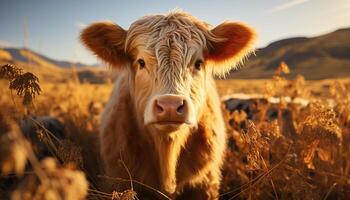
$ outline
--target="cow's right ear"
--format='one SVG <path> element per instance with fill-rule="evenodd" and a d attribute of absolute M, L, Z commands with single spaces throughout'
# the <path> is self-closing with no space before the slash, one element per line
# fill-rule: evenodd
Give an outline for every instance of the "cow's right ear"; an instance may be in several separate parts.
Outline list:
<path fill-rule="evenodd" d="M 93 24 L 92 24 L 86 28 L 81 32 L 80 38 L 84 45 L 100 58 L 104 61 L 110 64 L 114 67 L 118 68 L 124 65 L 128 62 L 128 57 L 125 51 L 125 42 L 127 31 L 115 24 L 111 22 L 98 22 Z"/>

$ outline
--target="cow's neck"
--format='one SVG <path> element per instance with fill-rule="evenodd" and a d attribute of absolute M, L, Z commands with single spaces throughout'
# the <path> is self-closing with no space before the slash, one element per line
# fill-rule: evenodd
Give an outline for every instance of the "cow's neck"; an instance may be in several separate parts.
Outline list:
<path fill-rule="evenodd" d="M 160 177 L 162 186 L 165 191 L 171 193 L 175 192 L 176 186 L 176 170 L 181 150 L 190 134 L 190 130 L 188 127 L 177 131 L 170 134 L 165 132 L 166 136 L 162 135 L 163 133 L 159 132 L 155 133 L 154 137 L 159 137 L 154 140 L 156 144 L 155 145 L 156 151 L 158 155 L 159 164 L 161 175 Z"/>

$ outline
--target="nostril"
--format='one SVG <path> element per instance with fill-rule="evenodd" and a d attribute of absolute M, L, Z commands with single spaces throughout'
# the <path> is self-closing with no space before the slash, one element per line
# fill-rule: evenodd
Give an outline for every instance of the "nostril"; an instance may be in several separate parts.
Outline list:
<path fill-rule="evenodd" d="M 177 109 L 177 113 L 180 114 L 184 114 L 185 109 L 185 105 L 183 102 L 182 105 L 180 105 Z"/>
<path fill-rule="evenodd" d="M 155 103 L 155 109 L 157 113 L 162 113 L 164 110 L 162 106 L 160 105 L 159 104 L 157 100 Z"/>

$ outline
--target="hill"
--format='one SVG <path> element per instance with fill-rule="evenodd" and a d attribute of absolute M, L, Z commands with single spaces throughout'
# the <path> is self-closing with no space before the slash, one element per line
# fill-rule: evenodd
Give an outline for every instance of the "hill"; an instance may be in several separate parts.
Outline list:
<path fill-rule="evenodd" d="M 77 80 L 77 78 L 80 82 L 99 83 L 103 83 L 107 81 L 108 77 L 105 72 L 105 69 L 96 65 L 88 65 L 80 63 L 76 63 L 65 61 L 61 61 L 53 59 L 43 55 L 31 50 L 23 48 L 0 48 L 0 64 L 10 63 L 15 64 L 27 71 L 30 71 L 38 75 L 40 79 L 49 82 L 63 82 L 71 80 Z"/>
<path fill-rule="evenodd" d="M 3 59 L 8 59 L 27 63 L 32 61 L 32 64 L 42 65 L 43 64 L 50 65 L 54 65 L 58 67 L 64 68 L 73 67 L 71 66 L 80 67 L 92 67 L 97 65 L 89 65 L 81 63 L 78 62 L 78 63 L 66 61 L 55 60 L 29 49 L 23 48 L 0 48 L 0 60 Z"/>
<path fill-rule="evenodd" d="M 350 28 L 341 29 L 331 33 L 311 38 L 301 37 L 286 39 L 274 42 L 264 48 L 258 49 L 256 52 L 256 56 L 250 56 L 248 60 L 243 67 L 230 73 L 229 78 L 241 78 L 245 79 L 256 78 L 268 78 L 272 76 L 274 69 L 278 66 L 281 61 L 285 61 L 291 69 L 290 77 L 294 77 L 298 74 L 302 74 L 307 79 L 315 80 L 329 78 L 337 78 L 350 76 Z"/>

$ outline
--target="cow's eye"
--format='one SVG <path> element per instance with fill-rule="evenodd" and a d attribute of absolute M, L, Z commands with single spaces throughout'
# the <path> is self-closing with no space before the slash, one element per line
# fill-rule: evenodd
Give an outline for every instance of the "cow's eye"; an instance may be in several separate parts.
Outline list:
<path fill-rule="evenodd" d="M 199 71 L 200 70 L 201 70 L 203 62 L 202 60 L 197 60 L 195 63 L 194 68 L 195 66 L 195 69 Z"/>
<path fill-rule="evenodd" d="M 145 61 L 143 59 L 139 59 L 138 61 L 139 65 L 139 68 L 142 69 L 145 67 Z"/>

